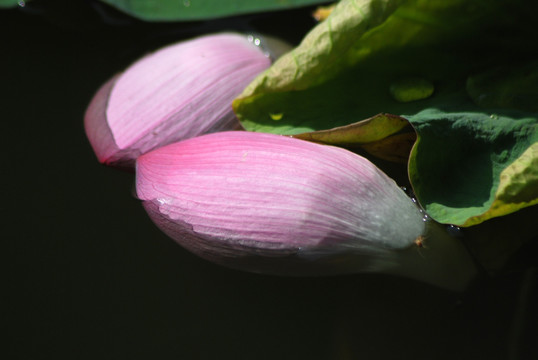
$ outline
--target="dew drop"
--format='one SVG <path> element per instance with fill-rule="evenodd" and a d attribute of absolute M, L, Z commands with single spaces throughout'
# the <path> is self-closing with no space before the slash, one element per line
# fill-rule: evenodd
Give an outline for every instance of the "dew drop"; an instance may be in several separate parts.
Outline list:
<path fill-rule="evenodd" d="M 463 237 L 463 232 L 461 228 L 457 226 L 453 225 L 450 225 L 446 226 L 446 231 L 450 236 L 459 238 Z"/>
<path fill-rule="evenodd" d="M 248 35 L 247 38 L 248 41 L 258 47 L 260 47 L 262 45 L 262 41 L 261 38 L 255 35 Z"/>
<path fill-rule="evenodd" d="M 404 103 L 411 102 L 428 98 L 434 93 L 434 83 L 422 77 L 406 77 L 395 80 L 390 86 L 389 90 L 394 100 Z"/>
<path fill-rule="evenodd" d="M 404 186 L 399 187 L 404 191 L 407 196 L 412 199 L 413 202 L 416 202 L 416 197 L 414 193 L 412 188 L 410 187 Z"/>
<path fill-rule="evenodd" d="M 26 6 L 26 2 L 24 0 L 20 0 L 19 2 L 18 0 L 18 6 L 20 7 L 24 7 Z"/>
<path fill-rule="evenodd" d="M 165 205 L 170 204 L 170 200 L 168 199 L 163 198 L 159 198 L 155 200 L 160 204 L 158 205 Z"/>
<path fill-rule="evenodd" d="M 490 119 L 494 119 L 494 120 L 498 119 L 498 115 L 496 114 L 491 114 L 490 117 Z"/>
<path fill-rule="evenodd" d="M 283 113 L 271 113 L 269 114 L 272 120 L 277 121 L 281 120 L 283 117 Z"/>
<path fill-rule="evenodd" d="M 190 0 L 183 0 L 183 6 L 186 7 L 190 7 L 191 3 Z"/>
<path fill-rule="evenodd" d="M 270 36 L 260 35 L 255 33 L 247 35 L 247 40 L 262 51 L 266 57 L 270 58 L 272 62 L 273 62 L 286 52 L 291 51 L 292 47 L 291 45 L 284 41 Z"/>

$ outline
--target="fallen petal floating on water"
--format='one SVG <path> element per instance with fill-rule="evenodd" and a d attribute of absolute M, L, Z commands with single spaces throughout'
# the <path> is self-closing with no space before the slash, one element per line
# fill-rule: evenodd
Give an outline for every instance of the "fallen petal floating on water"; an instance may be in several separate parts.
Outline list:
<path fill-rule="evenodd" d="M 229 33 L 205 36 L 166 47 L 144 57 L 133 64 L 124 72 L 112 78 L 96 93 L 87 110 L 85 117 L 86 133 L 99 161 L 108 165 L 130 168 L 138 156 L 160 146 L 206 133 L 241 128 L 231 108 L 232 101 L 255 76 L 270 66 L 271 61 L 264 51 L 250 41 L 247 36 Z"/>
<path fill-rule="evenodd" d="M 137 158 L 136 175 L 137 194 L 154 223 L 185 248 L 211 261 L 247 271 L 287 275 L 321 275 L 355 272 L 384 272 L 418 279 L 453 289 L 461 289 L 474 275 L 474 266 L 462 245 L 447 236 L 436 234 L 428 240 L 423 213 L 398 185 L 367 159 L 341 148 L 313 143 L 285 136 L 247 132 L 221 132 L 179 142 L 155 150 Z M 418 252 L 417 238 L 427 255 Z"/>

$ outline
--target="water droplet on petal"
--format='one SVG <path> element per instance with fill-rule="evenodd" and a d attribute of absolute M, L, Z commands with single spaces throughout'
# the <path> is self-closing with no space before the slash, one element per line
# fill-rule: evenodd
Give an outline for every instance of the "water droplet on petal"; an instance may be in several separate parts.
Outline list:
<path fill-rule="evenodd" d="M 292 47 L 291 45 L 284 41 L 274 37 L 262 35 L 254 33 L 247 35 L 247 40 L 255 46 L 261 49 L 266 57 L 270 58 L 273 62 L 277 59 L 283 54 L 291 51 Z"/>

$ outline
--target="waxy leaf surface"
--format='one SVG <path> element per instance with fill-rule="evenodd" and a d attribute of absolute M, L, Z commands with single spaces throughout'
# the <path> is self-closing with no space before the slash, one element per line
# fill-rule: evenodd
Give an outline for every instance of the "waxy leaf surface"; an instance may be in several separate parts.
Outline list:
<path fill-rule="evenodd" d="M 19 5 L 19 0 L 0 0 L 0 8 L 5 8 L 14 7 Z"/>
<path fill-rule="evenodd" d="M 187 21 L 216 18 L 220 17 L 250 13 L 265 11 L 288 9 L 303 6 L 326 2 L 322 0 L 211 0 L 161 0 L 157 1 L 149 0 L 100 0 L 134 17 L 147 21 Z"/>
<path fill-rule="evenodd" d="M 418 139 L 411 153 L 409 164 L 409 173 L 417 198 L 430 216 L 439 221 L 463 226 L 471 226 L 493 217 L 505 215 L 525 207 L 538 203 L 538 122 L 536 114 L 517 112 L 502 112 L 490 114 L 477 109 L 458 112 L 445 112 L 436 108 L 431 108 L 409 117 L 418 133 Z"/>
<path fill-rule="evenodd" d="M 536 92 L 534 62 L 538 32 L 532 25 L 530 9 L 537 6 L 527 0 L 516 1 L 472 2 L 461 0 L 434 1 L 416 0 L 407 1 L 385 0 L 342 0 L 329 16 L 309 33 L 298 47 L 282 57 L 254 80 L 234 102 L 234 110 L 246 130 L 293 135 L 308 133 L 313 141 L 325 142 L 316 137 L 338 134 L 342 140 L 357 129 L 350 125 L 384 112 L 397 115 L 410 121 L 420 138 L 411 154 L 409 176 L 419 201 L 434 219 L 440 222 L 468 226 L 535 204 L 538 197 L 532 190 L 537 179 L 535 167 L 538 116 L 531 98 Z M 378 157 L 382 154 L 391 152 L 390 147 L 403 142 L 395 136 L 392 126 L 379 123 L 377 130 L 369 129 L 371 133 L 387 131 L 386 144 L 380 139 L 370 144 L 376 149 L 370 152 Z M 527 63 L 518 71 L 506 70 L 500 74 L 495 72 L 496 68 L 509 69 L 516 68 Z M 520 89 L 516 98 L 506 97 L 515 89 Z M 489 95 L 485 103 L 483 94 Z"/>

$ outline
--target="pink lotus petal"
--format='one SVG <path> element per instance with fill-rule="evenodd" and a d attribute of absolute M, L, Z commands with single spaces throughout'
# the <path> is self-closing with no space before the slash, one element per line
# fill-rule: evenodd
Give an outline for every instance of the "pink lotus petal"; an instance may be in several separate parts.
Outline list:
<path fill-rule="evenodd" d="M 128 68 L 124 73 L 109 81 L 97 92 L 88 109 L 85 118 L 86 132 L 99 161 L 110 165 L 131 166 L 138 156 L 160 146 L 206 133 L 240 128 L 231 106 L 232 101 L 255 76 L 270 66 L 270 59 L 243 35 L 226 33 L 201 37 L 164 48 L 139 60 Z"/>
<path fill-rule="evenodd" d="M 222 132 L 179 142 L 157 149 L 138 158 L 136 169 L 136 181 L 137 193 L 153 221 L 164 231 L 187 249 L 208 259 L 234 266 L 243 258 L 260 254 L 264 256 L 315 255 L 323 256 L 344 251 L 367 254 L 375 254 L 409 247 L 425 230 L 422 214 L 396 183 L 366 159 L 341 148 L 321 145 L 279 135 L 245 132 Z"/>
<path fill-rule="evenodd" d="M 86 133 L 91 145 L 100 163 L 104 163 L 115 155 L 121 153 L 121 151 L 116 144 L 113 137 L 106 119 L 106 110 L 108 103 L 110 93 L 118 76 L 114 76 L 101 87 L 95 95 L 89 105 L 86 111 L 84 124 Z"/>

